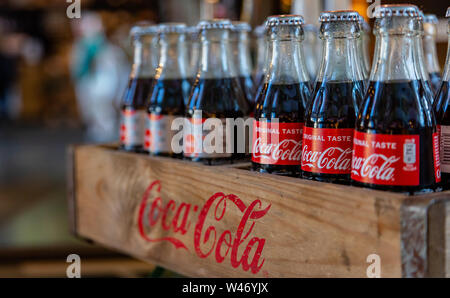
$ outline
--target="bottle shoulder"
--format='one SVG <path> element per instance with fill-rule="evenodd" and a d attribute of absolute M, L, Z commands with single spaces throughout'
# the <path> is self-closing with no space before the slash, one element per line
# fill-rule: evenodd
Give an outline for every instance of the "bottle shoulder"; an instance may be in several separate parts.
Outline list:
<path fill-rule="evenodd" d="M 435 117 L 430 105 L 431 100 L 427 98 L 421 81 L 392 81 L 390 82 L 371 82 L 368 90 L 361 106 L 356 123 L 356 129 L 360 131 L 373 131 L 377 133 L 396 134 L 410 134 L 427 128 L 432 129 L 435 125 Z"/>

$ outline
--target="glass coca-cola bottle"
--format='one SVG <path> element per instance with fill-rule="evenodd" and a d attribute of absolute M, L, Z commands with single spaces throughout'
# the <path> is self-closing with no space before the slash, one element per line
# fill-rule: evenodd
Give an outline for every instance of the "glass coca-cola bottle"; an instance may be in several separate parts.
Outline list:
<path fill-rule="evenodd" d="M 262 57 L 263 63 L 261 69 L 262 70 L 258 72 L 257 80 L 255 82 L 255 87 L 254 104 L 256 107 L 256 100 L 257 102 L 259 96 L 264 89 L 265 83 L 266 78 L 268 74 L 268 69 L 269 69 L 272 57 L 272 42 L 270 42 L 270 34 L 267 30 L 267 29 L 264 23 L 264 40 L 265 44 L 264 57 Z M 254 112 L 254 108 L 252 112 Z"/>
<path fill-rule="evenodd" d="M 361 67 L 363 74 L 364 79 L 368 82 L 370 71 L 371 66 L 369 50 L 370 38 L 370 26 L 360 14 L 359 17 L 359 26 L 360 32 L 357 44 L 359 56 L 358 62 L 363 66 Z"/>
<path fill-rule="evenodd" d="M 187 57 L 189 62 L 188 65 L 188 77 L 192 85 L 195 81 L 197 73 L 199 63 L 200 55 L 200 44 L 198 28 L 195 26 L 191 26 L 186 30 L 188 30 L 186 39 L 187 41 Z"/>
<path fill-rule="evenodd" d="M 254 28 L 253 34 L 256 40 L 255 44 L 256 50 L 256 61 L 253 74 L 253 79 L 255 88 L 255 92 L 263 80 L 265 72 L 265 68 L 267 48 L 267 37 L 265 27 L 265 25 L 261 25 Z"/>
<path fill-rule="evenodd" d="M 190 124 L 189 128 L 184 137 L 184 157 L 191 160 L 209 165 L 228 163 L 246 156 L 244 127 L 238 127 L 234 125 L 228 125 L 227 120 L 233 121 L 238 118 L 243 119 L 249 115 L 249 105 L 240 86 L 237 71 L 233 63 L 230 36 L 232 25 L 229 20 L 217 19 L 209 21 L 203 21 L 198 24 L 201 42 L 201 57 L 196 81 L 194 85 L 187 110 L 187 118 Z"/>
<path fill-rule="evenodd" d="M 387 190 L 411 193 L 432 191 L 440 180 L 439 157 L 439 140 L 433 111 L 429 109 L 428 105 L 431 99 L 427 98 L 427 94 L 420 91 L 423 87 L 420 71 L 423 61 L 417 60 L 419 48 L 416 39 L 420 36 L 419 11 L 415 5 L 382 5 L 376 9 L 375 14 L 376 18 L 374 31 L 376 36 L 376 48 L 369 87 L 360 109 L 356 123 L 351 177 L 355 185 Z"/>
<path fill-rule="evenodd" d="M 365 77 L 367 81 L 369 79 L 370 71 L 371 67 L 372 69 L 372 63 L 370 57 L 370 50 L 369 52 L 370 44 L 370 37 L 372 34 L 370 26 L 364 18 L 364 17 L 360 15 L 359 23 L 360 29 L 361 35 L 360 33 L 360 38 L 358 42 L 358 46 L 361 48 L 358 51 L 361 53 L 362 57 L 362 62 L 364 66 L 363 71 L 364 77 Z"/>
<path fill-rule="evenodd" d="M 155 51 L 157 48 L 157 25 L 152 25 L 140 24 L 133 27 L 130 32 L 133 42 L 134 52 L 132 69 L 129 78 L 129 82 L 124 95 L 121 106 L 120 144 L 120 148 L 125 151 L 142 152 L 144 147 L 145 121 L 147 113 L 146 112 L 147 101 L 151 93 L 157 60 L 158 55 Z"/>
<path fill-rule="evenodd" d="M 321 60 L 321 51 L 318 51 L 318 31 L 317 27 L 312 24 L 307 24 L 303 26 L 305 36 L 303 45 L 305 60 L 306 67 L 311 81 L 315 80 L 317 73 Z"/>
<path fill-rule="evenodd" d="M 419 15 L 417 19 L 418 24 L 418 28 L 419 34 L 414 37 L 416 43 L 417 51 L 415 51 L 415 61 L 421 61 L 419 62 L 415 62 L 419 69 L 420 80 L 422 81 L 421 88 L 419 89 L 421 93 L 425 93 L 425 97 L 430 100 L 427 108 L 432 109 L 432 105 L 434 98 L 434 93 L 432 90 L 432 88 L 429 75 L 426 69 L 425 58 L 423 48 L 424 24 L 423 19 L 424 21 L 424 15 L 422 11 L 419 11 Z"/>
<path fill-rule="evenodd" d="M 441 72 L 438 59 L 437 53 L 436 42 L 437 28 L 438 20 L 436 16 L 431 14 L 424 15 L 424 29 L 423 44 L 425 60 L 425 67 L 430 79 L 430 82 L 432 90 L 435 94 L 437 92 L 440 86 L 441 82 Z"/>
<path fill-rule="evenodd" d="M 256 171 L 284 175 L 297 176 L 301 170 L 301 154 L 305 107 L 311 95 L 311 89 L 308 74 L 303 57 L 302 44 L 304 34 L 302 26 L 304 22 L 302 17 L 298 15 L 279 15 L 268 18 L 266 23 L 271 45 L 271 53 L 269 59 L 269 66 L 262 90 L 257 95 L 253 135 L 252 158 L 252 168 Z"/>
<path fill-rule="evenodd" d="M 319 20 L 321 21 L 320 36 L 323 40 L 323 58 L 316 82 L 314 94 L 306 112 L 303 133 L 302 168 L 304 178 L 327 182 L 346 183 L 350 182 L 354 127 L 358 108 L 364 96 L 365 84 L 363 73 L 363 64 L 358 61 L 361 57 L 361 48 L 357 46 L 360 39 L 359 13 L 353 11 L 332 11 L 321 13 Z"/>
<path fill-rule="evenodd" d="M 174 156 L 181 156 L 181 150 L 174 150 L 172 143 L 172 139 L 177 133 L 176 129 L 172 129 L 172 121 L 176 118 L 180 118 L 184 117 L 186 104 L 188 103 L 191 86 L 187 76 L 189 67 L 187 56 L 187 49 L 186 38 L 187 28 L 185 24 L 179 23 L 165 23 L 158 26 L 160 50 L 160 59 L 156 72 L 154 85 L 147 109 L 148 113 L 145 136 L 145 151 L 149 152 L 153 155 Z M 181 149 L 181 138 L 178 145 Z"/>
<path fill-rule="evenodd" d="M 253 111 L 254 93 L 255 92 L 253 80 L 251 75 L 252 69 L 252 64 L 251 60 L 250 49 L 249 32 L 251 32 L 251 28 L 249 24 L 245 22 L 235 21 L 231 23 L 233 24 L 232 30 L 230 36 L 232 51 L 233 62 L 237 69 L 240 85 L 249 104 L 250 110 Z"/>
<path fill-rule="evenodd" d="M 434 109 L 436 114 L 436 118 L 438 126 L 438 131 L 440 131 L 440 156 L 442 176 L 442 183 L 445 189 L 450 188 L 450 6 L 447 10 L 446 17 L 449 18 L 448 23 L 448 47 L 445 67 L 444 70 L 441 85 L 437 93 L 434 104 Z"/>

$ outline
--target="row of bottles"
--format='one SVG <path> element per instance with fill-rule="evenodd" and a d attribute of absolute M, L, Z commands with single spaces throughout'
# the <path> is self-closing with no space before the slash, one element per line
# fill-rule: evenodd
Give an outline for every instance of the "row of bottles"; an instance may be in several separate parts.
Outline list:
<path fill-rule="evenodd" d="M 427 52 L 436 50 L 423 48 L 422 40 L 427 37 L 428 28 L 419 9 L 413 5 L 383 5 L 377 9 L 374 31 L 376 38 L 375 53 L 372 64 L 368 54 L 367 25 L 359 14 L 353 11 L 339 11 L 325 12 L 320 15 L 321 61 L 317 73 L 313 73 L 307 63 L 304 22 L 302 16 L 286 15 L 269 17 L 264 27 L 257 28 L 256 33 L 260 38 L 258 58 L 253 76 L 249 51 L 249 34 L 251 29 L 247 24 L 225 20 L 202 21 L 198 25 L 199 45 L 197 50 L 200 54 L 197 62 L 191 63 L 188 44 L 189 28 L 182 24 L 163 24 L 156 27 L 159 51 L 159 61 L 154 78 L 146 76 L 152 87 L 140 82 L 134 66 L 129 91 L 135 94 L 148 94 L 143 100 L 124 101 L 121 144 L 125 150 L 143 150 L 155 155 L 177 156 L 211 165 L 248 159 L 249 149 L 237 151 L 240 126 L 226 126 L 228 120 L 254 119 L 251 147 L 252 169 L 256 171 L 330 182 L 352 184 L 366 187 L 411 193 L 435 191 L 440 188 L 441 170 L 446 174 L 445 157 L 440 159 L 439 154 L 448 151 L 445 132 L 450 121 L 444 121 L 450 95 L 448 89 L 449 57 L 439 93 L 434 101 L 430 74 L 440 72 L 424 63 Z M 203 141 L 208 139 L 210 131 L 222 129 L 213 143 L 214 150 L 204 149 Z M 147 47 L 135 46 L 135 59 L 142 67 Z M 182 118 L 190 129 L 177 138 L 180 126 L 174 125 L 175 119 Z M 136 145 L 129 140 L 138 140 L 138 134 L 146 141 Z M 142 42 L 144 34 L 136 34 L 135 40 Z M 210 119 L 216 120 L 213 125 L 207 124 Z"/>
<path fill-rule="evenodd" d="M 271 61 L 266 80 L 266 88 L 258 96 L 254 138 L 257 146 L 253 153 L 253 169 L 257 171 L 294 176 L 321 181 L 352 184 L 372 188 L 413 193 L 438 190 L 441 177 L 439 152 L 439 134 L 433 107 L 433 94 L 425 67 L 422 40 L 424 34 L 423 17 L 417 7 L 412 5 L 384 5 L 378 9 L 375 24 L 376 48 L 371 73 L 367 80 L 361 44 L 362 28 L 358 13 L 350 11 L 338 11 L 322 13 L 320 17 L 320 36 L 323 41 L 322 61 L 309 104 L 301 95 L 307 82 L 305 75 L 306 70 L 293 61 L 303 61 L 302 52 L 294 50 L 300 39 L 295 34 L 297 27 L 289 20 L 283 23 L 283 29 L 276 27 L 277 32 L 291 32 L 279 39 L 295 48 L 287 50 L 294 56 L 284 63 L 282 59 Z M 284 47 L 280 47 L 276 39 L 272 44 L 272 57 L 285 56 Z M 288 68 L 292 66 L 303 74 L 289 78 L 295 71 Z M 275 75 L 271 72 L 273 68 L 283 69 Z M 295 108 L 286 108 L 294 102 L 298 102 Z M 274 96 L 273 90 L 284 90 Z M 278 118 L 278 122 L 273 123 L 273 118 Z M 272 30 L 270 20 L 267 27 Z"/>
<path fill-rule="evenodd" d="M 122 107 L 122 118 L 120 131 L 121 148 L 127 151 L 148 152 L 154 155 L 180 156 L 181 152 L 174 151 L 172 141 L 176 134 L 176 130 L 171 130 L 174 119 L 186 116 L 190 121 L 192 132 L 179 142 L 179 146 L 183 146 L 184 157 L 209 164 L 214 164 L 244 158 L 246 154 L 216 153 L 207 154 L 196 150 L 206 135 L 201 126 L 206 118 L 215 118 L 221 121 L 249 116 L 253 109 L 254 85 L 249 47 L 249 38 L 250 26 L 242 22 L 231 22 L 227 20 L 201 21 L 194 32 L 184 24 L 176 23 L 168 23 L 155 26 L 141 25 L 134 27 L 131 31 L 135 50 L 133 67 Z M 191 37 L 194 33 L 198 35 L 198 41 Z M 154 56 L 159 57 L 155 66 Z M 159 55 L 150 55 L 156 50 Z M 199 58 L 195 60 L 196 51 Z"/>
<path fill-rule="evenodd" d="M 434 109 L 440 134 L 440 156 L 442 175 L 442 179 L 445 184 L 446 188 L 450 188 L 450 135 L 450 85 L 450 19 L 449 19 L 448 28 L 448 48 L 445 67 L 443 72 L 441 85 L 438 89 L 434 104 Z M 450 6 L 446 14 L 447 18 L 450 18 Z"/>

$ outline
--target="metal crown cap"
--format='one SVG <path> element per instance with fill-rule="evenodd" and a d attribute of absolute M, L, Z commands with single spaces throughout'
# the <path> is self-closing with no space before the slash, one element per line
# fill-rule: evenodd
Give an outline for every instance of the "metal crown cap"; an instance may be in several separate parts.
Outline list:
<path fill-rule="evenodd" d="M 282 25 L 303 25 L 304 23 L 304 18 L 300 15 L 275 15 L 267 18 L 266 23 L 266 27 L 270 27 Z"/>
<path fill-rule="evenodd" d="M 358 12 L 350 10 L 338 10 L 334 11 L 328 11 L 320 13 L 319 22 L 325 22 L 344 21 L 355 21 L 359 22 L 360 20 L 360 16 Z"/>
<path fill-rule="evenodd" d="M 419 21 L 422 21 L 423 23 L 425 16 L 422 10 L 419 10 L 419 16 L 417 17 Z"/>
<path fill-rule="evenodd" d="M 158 25 L 158 32 L 161 33 L 188 33 L 189 31 L 189 27 L 185 26 L 187 25 L 183 23 L 162 23 Z"/>
<path fill-rule="evenodd" d="M 450 18 L 450 7 L 448 7 L 446 13 L 446 17 L 449 18 Z"/>
<path fill-rule="evenodd" d="M 382 5 L 378 7 L 376 7 L 375 12 L 375 18 L 394 17 L 420 17 L 420 12 L 417 6 L 416 5 L 406 4 L 401 4 L 395 5 Z"/>
<path fill-rule="evenodd" d="M 139 22 L 132 27 L 130 31 L 130 36 L 136 36 L 134 37 L 145 35 L 153 35 L 158 33 L 158 25 L 155 25 L 149 22 Z"/>
<path fill-rule="evenodd" d="M 233 26 L 230 20 L 226 19 L 211 19 L 213 20 L 208 20 L 200 21 L 197 26 L 198 30 L 211 29 L 231 29 Z"/>
<path fill-rule="evenodd" d="M 424 15 L 424 23 L 437 24 L 438 24 L 438 19 L 436 15 L 432 14 L 428 14 Z"/>
<path fill-rule="evenodd" d="M 232 24 L 232 30 L 238 32 L 251 32 L 252 28 L 251 27 L 247 22 L 239 21 L 233 21 Z"/>
<path fill-rule="evenodd" d="M 199 31 L 197 27 L 198 26 L 189 26 L 188 28 L 187 26 L 187 30 L 186 28 L 188 34 L 195 35 L 199 33 Z"/>

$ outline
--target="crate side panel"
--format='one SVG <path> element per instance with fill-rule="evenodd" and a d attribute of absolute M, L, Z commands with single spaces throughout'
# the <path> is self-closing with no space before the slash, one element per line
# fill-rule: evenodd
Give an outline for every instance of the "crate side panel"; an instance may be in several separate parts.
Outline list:
<path fill-rule="evenodd" d="M 77 147 L 75 174 L 78 217 L 78 234 L 102 244 L 123 251 L 141 259 L 148 260 L 189 276 L 220 277 L 303 277 L 351 276 L 365 277 L 368 266 L 367 257 L 372 254 L 380 255 L 383 278 L 401 276 L 400 235 L 400 207 L 403 200 L 399 195 L 356 188 L 253 173 L 228 167 L 205 167 L 181 161 L 121 153 L 97 147 Z"/>

